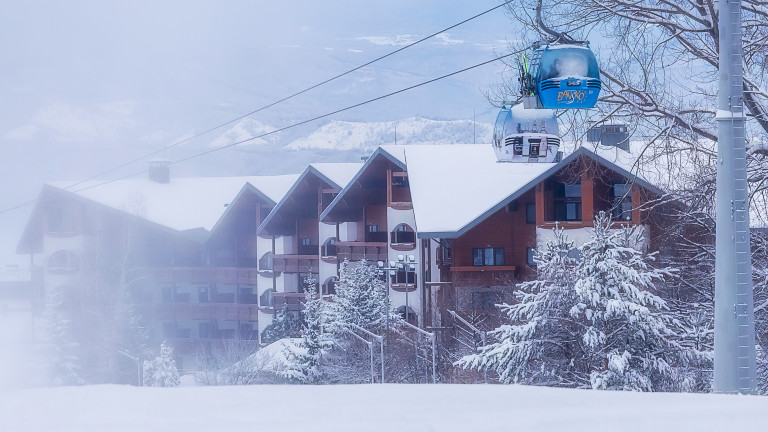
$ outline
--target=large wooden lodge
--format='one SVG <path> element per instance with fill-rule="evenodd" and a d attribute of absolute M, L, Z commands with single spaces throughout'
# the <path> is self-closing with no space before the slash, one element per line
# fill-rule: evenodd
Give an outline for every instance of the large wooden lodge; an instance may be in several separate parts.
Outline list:
<path fill-rule="evenodd" d="M 391 304 L 415 325 L 431 331 L 452 327 L 455 317 L 491 313 L 499 300 L 511 301 L 514 284 L 531 276 L 533 250 L 549 238 L 555 223 L 569 231 L 570 238 L 578 242 L 585 238 L 597 211 L 609 211 L 617 222 L 641 226 L 651 248 L 657 231 L 643 205 L 663 193 L 656 186 L 631 174 L 619 148 L 578 149 L 555 163 L 500 163 L 488 145 L 410 145 L 378 147 L 363 163 L 311 164 L 300 175 L 220 178 L 173 178 L 163 163 L 152 165 L 149 178 L 124 180 L 93 188 L 68 189 L 66 184 L 46 184 L 18 246 L 18 253 L 30 254 L 44 291 L 60 289 L 76 300 L 86 287 L 107 283 L 118 284 L 134 294 L 154 340 L 170 340 L 181 355 L 182 367 L 192 360 L 184 356 L 196 344 L 232 339 L 256 345 L 279 309 L 300 310 L 303 286 L 316 280 L 324 295 L 333 294 L 341 262 L 413 260 L 391 276 Z"/>

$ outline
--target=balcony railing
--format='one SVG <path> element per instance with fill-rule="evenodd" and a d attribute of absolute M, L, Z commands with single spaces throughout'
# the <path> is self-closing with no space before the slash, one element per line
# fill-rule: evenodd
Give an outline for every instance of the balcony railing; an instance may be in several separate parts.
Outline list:
<path fill-rule="evenodd" d="M 258 307 L 254 305 L 222 304 L 202 303 L 163 303 L 157 305 L 155 311 L 159 318 L 168 319 L 217 319 L 258 321 Z"/>
<path fill-rule="evenodd" d="M 299 311 L 303 310 L 303 304 L 305 300 L 305 296 L 304 293 L 288 293 L 283 292 L 279 293 L 274 293 L 272 294 L 274 301 L 274 310 L 281 310 L 285 306 L 287 306 L 287 309 L 293 311 Z"/>
<path fill-rule="evenodd" d="M 386 239 L 386 233 L 383 232 L 385 241 L 383 242 L 337 242 L 338 256 L 339 260 L 359 261 L 364 259 L 368 261 L 388 261 L 388 253 Z"/>
<path fill-rule="evenodd" d="M 298 255 L 318 255 L 319 253 L 319 246 L 317 245 L 299 245 L 298 248 Z"/>
<path fill-rule="evenodd" d="M 164 267 L 160 268 L 146 269 L 158 283 L 169 284 L 177 283 L 200 284 L 220 283 L 229 284 L 256 284 L 258 273 L 256 268 L 222 267 Z"/>
<path fill-rule="evenodd" d="M 381 231 L 374 232 L 365 232 L 365 241 L 373 243 L 386 243 L 387 241 L 388 233 Z"/>
<path fill-rule="evenodd" d="M 309 255 L 273 255 L 273 268 L 274 272 L 292 273 L 306 272 L 310 270 L 317 270 L 319 266 L 319 254 Z"/>
<path fill-rule="evenodd" d="M 516 277 L 516 266 L 467 266 L 465 267 L 451 267 L 451 281 L 456 285 L 498 286 L 510 286 L 515 283 Z"/>

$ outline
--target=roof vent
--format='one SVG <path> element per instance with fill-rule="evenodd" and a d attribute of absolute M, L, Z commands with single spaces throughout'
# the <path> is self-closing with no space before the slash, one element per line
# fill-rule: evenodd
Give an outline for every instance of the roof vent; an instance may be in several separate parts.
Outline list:
<path fill-rule="evenodd" d="M 598 143 L 605 146 L 616 147 L 628 152 L 630 151 L 629 146 L 629 134 L 628 125 L 621 123 L 614 124 L 603 124 L 594 126 L 587 131 L 587 141 L 593 143 Z"/>
<path fill-rule="evenodd" d="M 170 161 L 166 160 L 150 160 L 149 163 L 148 175 L 150 180 L 157 183 L 164 184 L 170 183 Z"/>

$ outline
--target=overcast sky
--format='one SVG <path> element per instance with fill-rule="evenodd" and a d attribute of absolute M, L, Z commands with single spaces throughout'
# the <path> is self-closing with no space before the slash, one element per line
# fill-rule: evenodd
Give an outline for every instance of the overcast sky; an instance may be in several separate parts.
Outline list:
<path fill-rule="evenodd" d="M 492 7 L 501 1 L 423 0 L 395 0 L 379 2 L 352 0 L 275 2 L 271 1 L 88 1 L 30 1 L 6 3 L 0 16 L 0 173 L 0 210 L 35 197 L 45 180 L 79 180 L 250 111 Z M 503 51 L 515 34 L 503 10 L 498 10 L 426 43 L 253 117 L 268 127 L 280 127 L 484 61 Z M 486 67 L 365 107 L 334 116 L 335 120 L 374 121 L 420 116 L 442 119 L 471 119 L 474 110 L 482 121 L 491 121 L 495 113 L 481 93 L 499 80 L 500 65 Z M 17 261 L 12 252 L 31 208 L 0 215 L 0 266 Z M 166 157 L 172 159 L 201 150 L 226 132 L 226 128 L 175 149 Z M 295 132 L 300 135 L 322 125 L 321 121 Z M 202 160 L 194 173 L 205 174 Z M 215 172 L 220 175 L 227 167 L 218 166 Z"/>

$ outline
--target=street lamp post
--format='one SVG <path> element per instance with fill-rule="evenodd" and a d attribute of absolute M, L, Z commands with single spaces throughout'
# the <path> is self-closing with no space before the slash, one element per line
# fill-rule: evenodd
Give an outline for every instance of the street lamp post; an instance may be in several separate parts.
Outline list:
<path fill-rule="evenodd" d="M 377 266 L 379 270 L 387 273 L 387 286 L 386 299 L 387 303 L 386 326 L 387 332 L 389 329 L 389 318 L 390 310 L 389 295 L 391 282 L 390 281 L 390 276 L 395 275 L 395 272 L 401 269 L 405 271 L 405 318 L 407 323 L 409 319 L 408 273 L 410 270 L 414 272 L 418 263 L 413 255 L 403 256 L 405 255 L 398 255 L 397 261 L 389 261 L 388 266 L 387 267 L 383 261 L 378 261 Z"/>
<path fill-rule="evenodd" d="M 390 276 L 394 275 L 397 269 L 395 261 L 389 261 L 388 265 L 387 267 L 383 261 L 378 261 L 377 266 L 380 271 L 385 272 L 386 278 L 386 301 L 387 305 L 386 316 L 385 323 L 386 321 L 386 330 L 389 331 L 390 311 L 391 308 L 389 294 L 390 296 L 390 284 L 391 286 Z"/>
<path fill-rule="evenodd" d="M 137 386 L 142 386 L 143 377 L 142 374 L 142 369 L 141 360 L 137 357 L 135 357 L 121 350 L 117 350 L 117 354 L 118 353 L 136 362 L 137 366 Z"/>

